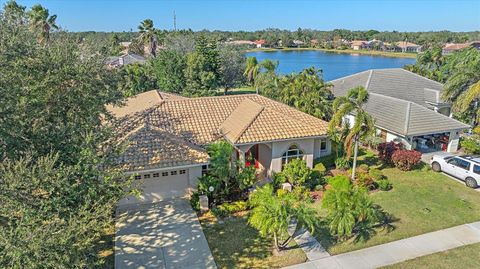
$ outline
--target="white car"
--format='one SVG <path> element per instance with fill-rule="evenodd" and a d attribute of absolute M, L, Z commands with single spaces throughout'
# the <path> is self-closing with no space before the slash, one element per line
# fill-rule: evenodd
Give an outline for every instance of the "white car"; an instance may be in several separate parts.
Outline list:
<path fill-rule="evenodd" d="M 480 184 L 480 156 L 472 156 L 464 155 L 466 156 L 444 155 L 434 155 L 431 159 L 430 163 L 433 170 L 437 172 L 443 172 L 455 177 L 465 182 L 466 186 L 473 188 L 477 188 Z"/>

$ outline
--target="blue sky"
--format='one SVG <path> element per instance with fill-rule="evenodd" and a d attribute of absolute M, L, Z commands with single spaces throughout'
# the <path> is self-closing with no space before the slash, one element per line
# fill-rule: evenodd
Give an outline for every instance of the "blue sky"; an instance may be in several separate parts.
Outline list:
<path fill-rule="evenodd" d="M 407 31 L 423 31 L 440 30 L 463 31 L 480 30 L 480 0 L 403 0 L 337 1 L 271 0 L 267 1 L 239 0 L 181 1 L 151 0 L 16 0 L 20 3 L 29 7 L 36 3 L 40 3 L 49 9 L 51 14 L 58 14 L 58 24 L 70 31 L 126 31 L 135 30 L 142 19 L 152 18 L 157 28 L 173 29 L 173 11 L 177 16 L 177 28 L 199 30 L 203 29 L 218 30 L 258 30 L 270 27 L 293 30 L 299 27 L 324 30 L 339 28 L 355 30 L 365 30 L 369 29 Z M 0 0 L 2 7 L 6 0 Z"/>

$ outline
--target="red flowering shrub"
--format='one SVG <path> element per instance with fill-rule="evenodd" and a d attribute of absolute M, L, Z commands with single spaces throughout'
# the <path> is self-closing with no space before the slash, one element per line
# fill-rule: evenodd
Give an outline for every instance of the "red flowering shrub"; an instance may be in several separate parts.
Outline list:
<path fill-rule="evenodd" d="M 410 170 L 416 165 L 420 162 L 421 157 L 421 153 L 417 151 L 413 150 L 396 150 L 392 155 L 392 161 L 395 166 L 401 170 L 405 171 L 409 171 Z"/>
<path fill-rule="evenodd" d="M 390 142 L 386 142 L 379 144 L 377 148 L 380 160 L 386 164 L 390 165 L 393 164 L 392 159 L 392 155 L 393 155 L 395 151 L 401 150 L 403 145 L 400 143 L 396 143 L 392 141 Z"/>

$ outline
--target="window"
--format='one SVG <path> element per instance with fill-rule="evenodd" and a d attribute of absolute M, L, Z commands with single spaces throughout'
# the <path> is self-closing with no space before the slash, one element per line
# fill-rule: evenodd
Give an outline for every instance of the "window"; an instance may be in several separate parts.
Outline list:
<path fill-rule="evenodd" d="M 320 151 L 326 151 L 327 149 L 327 141 L 326 139 L 322 139 L 321 141 L 320 139 Z"/>
<path fill-rule="evenodd" d="M 294 159 L 301 158 L 304 156 L 303 151 L 299 149 L 296 145 L 292 145 L 282 156 L 282 166 L 286 164 L 290 161 Z"/>
<path fill-rule="evenodd" d="M 473 172 L 480 175 L 480 166 L 478 165 L 474 165 L 473 170 Z"/>
<path fill-rule="evenodd" d="M 202 165 L 202 176 L 206 175 L 208 171 L 208 165 Z"/>
<path fill-rule="evenodd" d="M 134 178 L 136 179 L 134 180 L 140 180 L 141 178 L 141 176 L 140 175 L 136 175 Z"/>
<path fill-rule="evenodd" d="M 150 178 L 150 174 L 146 174 L 142 177 L 144 177 L 144 179 L 146 179 Z"/>
<path fill-rule="evenodd" d="M 185 174 L 186 172 L 186 170 L 179 170 L 179 174 Z"/>
<path fill-rule="evenodd" d="M 168 176 L 169 173 L 167 172 L 162 172 L 162 177 Z"/>
<path fill-rule="evenodd" d="M 177 175 L 177 171 L 172 171 L 171 170 L 170 175 L 174 176 L 172 175 Z"/>
<path fill-rule="evenodd" d="M 452 158 L 452 159 L 448 161 L 448 163 L 454 165 L 463 169 L 468 170 L 470 169 L 470 162 L 467 161 L 459 158 Z"/>
<path fill-rule="evenodd" d="M 155 178 L 159 177 L 159 173 L 153 173 L 153 177 Z"/>

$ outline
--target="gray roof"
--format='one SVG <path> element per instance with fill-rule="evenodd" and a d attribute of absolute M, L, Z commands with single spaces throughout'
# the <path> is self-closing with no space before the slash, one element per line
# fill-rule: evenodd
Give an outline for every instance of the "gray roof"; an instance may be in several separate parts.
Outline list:
<path fill-rule="evenodd" d="M 397 98 L 416 103 L 423 106 L 430 107 L 429 103 L 441 103 L 440 96 L 443 89 L 443 85 L 435 81 L 426 78 L 401 68 L 394 68 L 390 69 L 381 69 L 369 70 L 331 81 L 334 86 L 334 95 L 345 95 L 349 89 L 359 86 L 363 86 L 370 92 Z"/>
<path fill-rule="evenodd" d="M 129 53 L 130 54 L 126 54 L 119 56 L 109 57 L 106 62 L 108 65 L 115 66 L 121 66 L 136 63 L 144 63 L 146 60 L 143 56 Z"/>
<path fill-rule="evenodd" d="M 365 106 L 365 110 L 375 118 L 376 126 L 382 128 L 400 135 L 407 136 L 436 133 L 468 129 L 470 126 L 432 110 L 426 102 L 438 103 L 439 94 L 441 93 L 441 84 L 421 77 L 408 71 L 402 71 L 402 69 L 383 69 L 381 70 L 371 70 L 359 73 L 332 81 L 334 95 L 339 96 L 345 95 L 349 89 L 359 86 L 363 86 L 370 92 L 369 100 Z M 422 89 L 425 86 L 437 89 Z M 418 93 L 417 97 L 412 93 Z"/>

